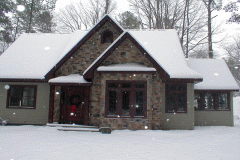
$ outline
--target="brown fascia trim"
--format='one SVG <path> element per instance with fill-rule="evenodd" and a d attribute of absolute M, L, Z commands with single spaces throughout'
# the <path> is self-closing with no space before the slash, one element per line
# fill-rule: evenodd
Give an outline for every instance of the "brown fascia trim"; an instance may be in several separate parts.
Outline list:
<path fill-rule="evenodd" d="M 45 79 L 48 81 L 49 79 L 54 78 L 54 72 L 60 68 L 76 51 L 88 40 L 107 22 L 109 21 L 114 27 L 115 28 L 121 33 L 123 33 L 123 31 L 111 18 L 107 15 L 93 28 L 92 29 L 84 38 L 83 36 L 82 40 L 73 48 L 72 49 L 72 50 L 67 53 L 56 65 L 45 75 Z"/>
<path fill-rule="evenodd" d="M 117 73 L 130 74 L 154 74 L 157 72 L 155 71 L 96 71 L 99 73 L 111 73 L 109 74 L 113 73 Z"/>
<path fill-rule="evenodd" d="M 84 77 L 86 79 L 93 79 L 94 77 L 94 70 L 96 70 L 99 65 L 109 56 L 114 52 L 117 47 L 119 47 L 122 42 L 124 42 L 124 40 L 129 39 L 139 50 L 143 54 L 145 54 L 146 58 L 155 66 L 160 74 L 165 79 L 169 78 L 170 77 L 159 65 L 143 48 L 127 31 L 109 50 L 89 69 L 85 74 Z"/>
<path fill-rule="evenodd" d="M 7 79 L 0 79 L 0 82 L 37 82 L 46 83 L 48 82 L 44 79 L 9 79 L 5 78 Z"/>
<path fill-rule="evenodd" d="M 92 83 L 49 83 L 50 85 L 57 86 L 92 86 Z"/>
<path fill-rule="evenodd" d="M 182 79 L 178 78 L 180 79 L 176 78 L 172 78 L 174 79 L 167 79 L 164 81 L 162 82 L 165 83 L 193 83 L 197 81 L 197 82 L 201 82 L 204 80 L 202 78 L 190 79 Z"/>

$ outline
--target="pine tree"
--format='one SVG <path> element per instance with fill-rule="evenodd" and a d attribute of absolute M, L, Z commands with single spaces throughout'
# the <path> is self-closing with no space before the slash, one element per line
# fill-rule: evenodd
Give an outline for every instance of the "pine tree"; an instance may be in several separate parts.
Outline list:
<path fill-rule="evenodd" d="M 141 21 L 132 13 L 130 11 L 126 11 L 124 12 L 120 14 L 119 14 L 118 18 L 119 16 L 118 20 L 119 19 L 118 21 L 121 26 L 126 29 L 139 29 L 140 25 L 141 25 Z"/>
<path fill-rule="evenodd" d="M 17 12 L 16 10 L 15 17 L 15 30 L 16 34 L 23 32 L 29 33 L 40 32 L 52 32 L 52 25 L 53 25 L 52 21 L 53 15 L 52 17 L 52 12 L 55 7 L 56 0 L 17 0 L 16 5 L 24 5 L 26 9 L 22 12 Z"/>
<path fill-rule="evenodd" d="M 12 29 L 11 22 L 10 18 L 6 14 L 12 11 L 12 8 L 13 2 L 9 0 L 1 0 L 0 3 L 0 44 L 2 49 L 0 51 L 0 56 L 2 51 L 3 52 L 8 45 L 11 41 L 11 33 Z"/>

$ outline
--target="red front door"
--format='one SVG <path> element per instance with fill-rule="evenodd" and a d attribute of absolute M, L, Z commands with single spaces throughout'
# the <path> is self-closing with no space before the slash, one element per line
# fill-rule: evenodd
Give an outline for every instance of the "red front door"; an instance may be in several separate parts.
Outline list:
<path fill-rule="evenodd" d="M 85 124 L 84 119 L 84 115 L 86 115 L 87 110 L 88 110 L 86 105 L 85 107 L 85 101 L 86 99 L 84 93 L 84 89 L 81 87 L 62 87 L 61 98 L 61 104 L 60 119 L 60 123 L 64 123 L 73 124 L 71 123 L 80 124 Z"/>

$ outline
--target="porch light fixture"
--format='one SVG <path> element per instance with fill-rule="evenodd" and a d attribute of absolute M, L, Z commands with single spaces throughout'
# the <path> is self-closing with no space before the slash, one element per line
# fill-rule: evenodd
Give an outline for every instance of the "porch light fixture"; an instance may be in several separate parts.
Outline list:
<path fill-rule="evenodd" d="M 59 92 L 54 93 L 57 95 L 58 95 L 61 93 Z"/>

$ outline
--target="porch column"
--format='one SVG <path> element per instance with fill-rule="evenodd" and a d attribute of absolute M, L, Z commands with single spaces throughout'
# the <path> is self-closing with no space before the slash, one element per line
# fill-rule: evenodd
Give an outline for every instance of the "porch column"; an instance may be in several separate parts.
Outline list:
<path fill-rule="evenodd" d="M 48 123 L 53 123 L 53 114 L 54 104 L 54 100 L 55 86 L 54 85 L 50 85 L 50 93 L 49 106 L 49 110 Z"/>
<path fill-rule="evenodd" d="M 89 125 L 89 103 L 90 91 L 90 87 L 85 87 L 84 92 L 85 90 L 84 97 L 84 102 L 85 104 L 83 117 L 84 125 Z"/>

